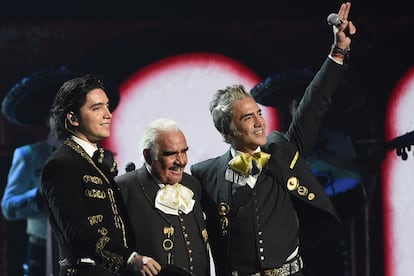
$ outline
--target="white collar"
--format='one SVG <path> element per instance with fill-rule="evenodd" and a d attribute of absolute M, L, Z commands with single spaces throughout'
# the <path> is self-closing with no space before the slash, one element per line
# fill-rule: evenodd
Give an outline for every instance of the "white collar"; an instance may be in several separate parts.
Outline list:
<path fill-rule="evenodd" d="M 256 183 L 258 176 L 258 174 L 254 175 L 249 175 L 245 177 L 245 176 L 239 174 L 239 173 L 235 172 L 229 168 L 227 168 L 225 174 L 225 179 L 233 183 L 243 186 L 247 184 L 249 186 L 253 189 Z M 237 150 L 233 147 L 230 148 L 230 149 L 232 157 L 234 158 L 241 154 L 242 154 L 242 152 L 238 150 Z M 259 145 L 255 151 L 255 152 L 259 152 L 262 150 L 261 149 Z M 228 163 L 230 164 L 232 160 L 231 159 Z M 238 187 L 240 186 L 236 186 L 234 187 Z"/>
<path fill-rule="evenodd" d="M 151 166 L 149 165 L 145 162 L 144 164 L 146 169 L 153 179 L 157 185 L 161 188 L 162 188 L 166 185 L 162 183 L 160 179 L 159 179 L 153 174 L 151 170 Z"/>
<path fill-rule="evenodd" d="M 240 151 L 235 149 L 232 145 L 230 149 L 231 153 L 231 154 L 233 158 L 243 153 L 243 152 Z M 260 152 L 261 150 L 260 146 L 258 146 L 256 150 L 253 152 Z"/>
<path fill-rule="evenodd" d="M 98 149 L 97 146 L 85 141 L 82 139 L 73 135 L 72 134 L 71 139 L 74 141 L 82 147 L 87 153 L 90 157 L 92 157 L 95 151 Z"/>

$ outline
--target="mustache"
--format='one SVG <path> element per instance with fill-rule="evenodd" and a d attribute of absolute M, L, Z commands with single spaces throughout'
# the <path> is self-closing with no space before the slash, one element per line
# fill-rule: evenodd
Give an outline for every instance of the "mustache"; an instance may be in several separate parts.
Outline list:
<path fill-rule="evenodd" d="M 178 165 L 174 165 L 169 168 L 173 170 L 180 169 L 184 169 L 185 168 L 187 164 L 186 163 L 184 164 Z"/>

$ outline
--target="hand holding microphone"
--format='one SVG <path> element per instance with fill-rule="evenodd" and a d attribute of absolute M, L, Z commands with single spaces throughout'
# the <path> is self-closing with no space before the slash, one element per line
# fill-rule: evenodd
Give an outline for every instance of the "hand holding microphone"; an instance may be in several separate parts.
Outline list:
<path fill-rule="evenodd" d="M 327 23 L 330 25 L 338 27 L 340 27 L 338 26 L 344 22 L 339 18 L 339 15 L 335 13 L 332 13 L 328 15 L 327 19 Z"/>
<path fill-rule="evenodd" d="M 340 18 L 338 14 L 334 13 L 332 13 L 328 15 L 327 20 L 328 25 L 335 26 L 338 28 L 343 22 Z M 356 39 L 362 43 L 367 49 L 371 48 L 370 44 L 364 39 L 362 38 L 360 34 L 356 36 L 354 35 L 355 33 L 351 35 L 354 40 Z"/>
<path fill-rule="evenodd" d="M 327 19 L 329 25 L 333 25 L 334 41 L 330 54 L 333 58 L 339 62 L 343 62 L 344 59 L 349 58 L 350 47 L 351 43 L 351 36 L 356 33 L 356 28 L 352 21 L 348 21 L 348 16 L 350 11 L 351 3 L 347 2 L 342 4 L 338 13 L 339 14 L 330 14 Z"/>

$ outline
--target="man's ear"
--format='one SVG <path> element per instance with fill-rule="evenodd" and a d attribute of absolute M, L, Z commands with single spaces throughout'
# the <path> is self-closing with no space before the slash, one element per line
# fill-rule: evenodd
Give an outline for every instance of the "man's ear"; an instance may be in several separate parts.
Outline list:
<path fill-rule="evenodd" d="M 73 112 L 68 112 L 66 116 L 67 119 L 72 126 L 79 126 L 78 118 L 77 117 Z"/>
<path fill-rule="evenodd" d="M 145 160 L 147 164 L 152 165 L 151 151 L 148 149 L 144 149 L 143 151 L 143 155 Z"/>
<path fill-rule="evenodd" d="M 229 130 L 227 134 L 226 135 L 227 140 L 232 141 L 233 139 L 236 135 L 234 131 L 233 130 Z"/>

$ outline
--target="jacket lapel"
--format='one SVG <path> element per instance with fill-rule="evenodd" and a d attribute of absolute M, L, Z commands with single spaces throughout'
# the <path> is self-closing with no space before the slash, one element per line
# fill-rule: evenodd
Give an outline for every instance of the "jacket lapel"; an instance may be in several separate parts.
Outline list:
<path fill-rule="evenodd" d="M 229 149 L 227 152 L 218 159 L 217 170 L 216 176 L 218 180 L 219 181 L 217 182 L 222 184 L 215 186 L 218 190 L 216 191 L 218 196 L 217 199 L 218 199 L 218 203 L 223 202 L 227 202 L 229 205 L 231 202 L 231 191 L 232 183 L 229 181 L 225 179 L 225 174 L 228 167 L 228 163 L 231 159 L 231 153 Z"/>
<path fill-rule="evenodd" d="M 142 191 L 146 199 L 151 206 L 155 206 L 155 200 L 156 194 L 159 189 L 159 187 L 151 175 L 147 170 L 144 164 L 140 169 L 137 170 L 134 176 L 136 178 L 137 184 L 138 182 L 140 187 L 139 187 Z"/>

